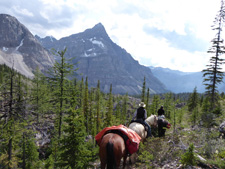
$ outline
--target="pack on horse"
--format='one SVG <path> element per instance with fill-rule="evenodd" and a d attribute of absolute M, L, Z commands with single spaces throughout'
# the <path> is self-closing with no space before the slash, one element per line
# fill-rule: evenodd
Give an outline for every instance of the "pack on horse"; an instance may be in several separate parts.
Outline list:
<path fill-rule="evenodd" d="M 107 169 L 114 169 L 114 168 L 118 169 L 120 165 L 121 160 L 123 157 L 123 168 L 125 168 L 127 156 L 129 152 L 130 155 L 138 150 L 139 143 L 141 139 L 137 133 L 136 133 L 132 130 L 122 125 L 118 125 L 120 126 L 113 126 L 104 128 L 104 129 L 95 136 L 96 141 L 99 146 L 99 153 L 101 164 L 101 169 L 105 169 L 105 168 L 107 164 Z"/>
<path fill-rule="evenodd" d="M 144 125 L 140 123 L 136 122 L 132 122 L 131 124 L 130 122 L 129 128 L 136 132 L 141 138 L 142 143 L 146 138 L 147 136 L 147 132 Z M 156 115 L 152 115 L 148 117 L 145 121 L 145 122 L 149 124 L 150 127 L 157 127 L 157 125 L 158 117 Z M 138 155 L 136 154 L 138 153 L 133 153 L 130 157 L 129 159 L 130 163 L 133 163 L 131 164 L 135 163 L 136 160 Z"/>
<path fill-rule="evenodd" d="M 119 168 L 122 157 L 123 159 L 123 168 L 125 168 L 127 156 L 127 153 L 125 143 L 123 139 L 120 135 L 113 133 L 109 133 L 105 135 L 104 135 L 99 146 L 99 153 L 101 164 L 101 169 L 105 169 L 105 168 L 107 164 L 107 169 L 110 169 Z"/>

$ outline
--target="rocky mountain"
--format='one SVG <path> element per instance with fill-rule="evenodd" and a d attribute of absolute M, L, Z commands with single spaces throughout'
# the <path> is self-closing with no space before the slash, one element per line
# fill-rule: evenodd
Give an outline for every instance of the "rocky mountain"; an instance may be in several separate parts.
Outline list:
<path fill-rule="evenodd" d="M 39 42 L 24 25 L 19 22 L 16 18 L 9 15 L 4 14 L 0 14 L 0 64 L 5 64 L 15 69 L 28 77 L 33 77 L 33 72 L 38 66 L 40 70 L 45 71 L 54 64 L 54 59 L 52 55 L 45 49 L 43 47 Z"/>
<path fill-rule="evenodd" d="M 112 91 L 114 93 L 118 93 L 123 94 L 127 93 L 131 95 L 135 95 L 141 93 L 144 77 L 146 77 L 146 87 L 149 88 L 151 93 L 163 93 L 167 91 L 165 86 L 154 76 L 149 68 L 141 65 L 128 53 L 123 49 L 112 41 L 108 35 L 103 25 L 100 23 L 89 29 L 88 29 L 83 32 L 66 37 L 62 38 L 58 40 L 52 37 L 41 38 L 37 36 L 36 37 L 45 48 L 49 49 L 53 48 L 57 50 L 62 50 L 67 46 L 66 58 L 70 58 L 75 57 L 73 63 L 79 68 L 77 73 L 83 75 L 78 78 L 84 77 L 84 78 L 88 77 L 88 83 L 90 87 L 96 87 L 99 79 L 102 92 L 109 92 L 111 83 L 113 88 Z"/>

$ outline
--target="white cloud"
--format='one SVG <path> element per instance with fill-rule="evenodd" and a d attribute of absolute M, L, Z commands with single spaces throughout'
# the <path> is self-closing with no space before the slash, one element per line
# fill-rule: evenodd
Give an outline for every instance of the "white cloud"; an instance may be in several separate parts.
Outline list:
<path fill-rule="evenodd" d="M 220 8 L 220 0 L 147 0 L 112 0 L 108 1 L 98 0 L 30 0 L 25 2 L 25 0 L 1 0 L 0 5 L 0 11 L 14 16 L 27 27 L 34 34 L 42 36 L 52 35 L 58 39 L 62 37 L 81 32 L 88 28 L 92 27 L 96 24 L 100 22 L 105 26 L 107 32 L 112 39 L 114 41 L 128 52 L 143 65 L 149 65 L 167 67 L 184 71 L 201 71 L 208 62 L 209 58 L 206 52 L 200 51 L 198 49 L 191 51 L 186 48 L 178 48 L 172 44 L 176 39 L 176 37 L 172 40 L 167 38 L 173 38 L 171 37 L 158 38 L 154 36 L 154 32 L 147 33 L 144 29 L 144 27 L 152 28 L 169 33 L 180 38 L 185 37 L 185 40 L 190 40 L 189 44 L 197 44 L 203 42 L 202 49 L 204 49 L 206 44 L 214 37 L 215 33 L 211 30 L 211 26 L 216 15 Z"/>
<path fill-rule="evenodd" d="M 34 16 L 32 12 L 31 12 L 27 9 L 23 9 L 18 6 L 13 6 L 12 9 L 13 10 L 17 13 L 24 16 L 33 17 Z"/>

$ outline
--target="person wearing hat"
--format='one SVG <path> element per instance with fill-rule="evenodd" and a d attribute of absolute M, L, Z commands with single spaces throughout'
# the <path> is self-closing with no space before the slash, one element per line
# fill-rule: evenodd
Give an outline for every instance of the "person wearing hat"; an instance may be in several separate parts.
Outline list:
<path fill-rule="evenodd" d="M 158 117 L 163 118 L 165 118 L 165 112 L 163 108 L 163 106 L 161 106 L 159 110 L 158 108 Z"/>
<path fill-rule="evenodd" d="M 144 102 L 141 102 L 139 105 L 139 107 L 135 112 L 134 114 L 131 122 L 137 122 L 142 124 L 148 127 L 147 133 L 147 137 L 151 137 L 151 128 L 148 123 L 145 122 L 145 120 L 147 117 L 147 112 L 145 108 L 145 106 L 146 106 Z"/>

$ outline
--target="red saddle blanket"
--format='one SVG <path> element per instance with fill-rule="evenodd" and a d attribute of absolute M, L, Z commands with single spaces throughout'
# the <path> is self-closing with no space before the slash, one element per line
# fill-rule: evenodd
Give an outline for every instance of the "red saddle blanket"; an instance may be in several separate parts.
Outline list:
<path fill-rule="evenodd" d="M 134 154 L 132 153 L 137 152 L 141 138 L 136 132 L 130 129 L 123 125 L 118 125 L 120 126 L 113 126 L 104 128 L 103 130 L 98 133 L 95 137 L 95 139 L 98 145 L 100 145 L 102 137 L 109 131 L 110 132 L 112 130 L 118 130 L 122 132 L 122 133 L 128 137 L 128 138 L 129 139 L 125 140 L 126 147 L 130 154 Z"/>

